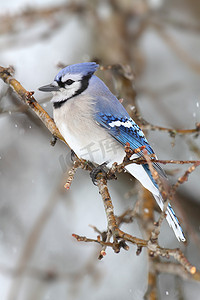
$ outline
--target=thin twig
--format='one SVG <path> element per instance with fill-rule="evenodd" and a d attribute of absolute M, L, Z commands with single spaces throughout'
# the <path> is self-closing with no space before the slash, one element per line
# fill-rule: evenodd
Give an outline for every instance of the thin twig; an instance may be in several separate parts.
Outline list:
<path fill-rule="evenodd" d="M 156 130 L 166 132 L 168 132 L 171 136 L 172 137 L 176 136 L 176 134 L 181 134 L 179 135 L 187 134 L 200 133 L 200 123 L 196 123 L 196 127 L 191 129 L 173 129 L 165 127 L 157 126 L 158 125 L 153 125 L 145 121 L 146 124 L 145 125 L 141 125 L 141 128 L 144 130 L 150 130 L 154 131 Z"/>
<path fill-rule="evenodd" d="M 155 262 L 154 266 L 157 271 L 158 272 L 167 273 L 171 274 L 178 275 L 180 278 L 193 280 L 200 281 L 200 272 L 198 271 L 191 276 L 192 275 L 188 273 L 182 265 L 176 263 L 168 262 Z"/>
<path fill-rule="evenodd" d="M 174 194 L 179 186 L 188 180 L 189 175 L 200 165 L 200 161 L 197 161 L 185 171 L 184 175 L 180 177 L 176 183 L 177 184 L 174 184 L 171 190 L 171 194 L 172 193 Z"/>
<path fill-rule="evenodd" d="M 58 138 L 67 144 L 67 143 L 63 137 L 60 133 L 53 120 L 48 114 L 41 106 L 36 100 L 33 96 L 34 92 L 30 92 L 25 89 L 13 76 L 15 70 L 11 67 L 7 68 L 4 68 L 0 66 L 0 77 L 3 81 L 9 85 L 22 101 L 24 103 L 28 105 L 40 119 L 51 133 Z"/>

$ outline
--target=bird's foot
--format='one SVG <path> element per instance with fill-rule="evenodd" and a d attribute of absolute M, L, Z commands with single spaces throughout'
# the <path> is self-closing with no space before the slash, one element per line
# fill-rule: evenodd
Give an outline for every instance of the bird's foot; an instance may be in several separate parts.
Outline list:
<path fill-rule="evenodd" d="M 90 173 L 90 176 L 94 185 L 96 185 L 97 177 L 100 173 L 106 177 L 107 173 L 107 167 L 106 169 L 107 162 L 105 162 L 100 165 L 96 167 L 94 167 Z"/>

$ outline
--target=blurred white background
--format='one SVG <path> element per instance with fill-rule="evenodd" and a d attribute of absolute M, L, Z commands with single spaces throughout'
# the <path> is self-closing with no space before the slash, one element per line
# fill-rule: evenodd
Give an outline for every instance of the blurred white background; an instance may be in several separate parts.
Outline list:
<path fill-rule="evenodd" d="M 66 191 L 63 186 L 67 177 L 67 172 L 71 165 L 70 150 L 59 140 L 53 148 L 50 144 L 51 134 L 30 110 L 26 108 L 4 83 L 0 80 L 0 253 L 0 300 L 25 300 L 102 299 L 109 300 L 121 298 L 139 300 L 144 298 L 148 283 L 148 262 L 146 249 L 137 257 L 135 253 L 136 249 L 132 244 L 128 252 L 122 251 L 116 255 L 108 248 L 106 257 L 101 261 L 97 259 L 100 248 L 94 244 L 79 243 L 71 237 L 73 233 L 95 238 L 96 236 L 89 224 L 95 225 L 102 231 L 106 229 L 106 218 L 102 201 L 87 172 L 78 170 L 70 190 Z M 6 1 L 0 0 L 0 65 L 6 67 L 12 65 L 15 69 L 15 77 L 28 91 L 35 91 L 35 97 L 52 116 L 52 106 L 47 97 L 36 89 L 41 86 L 51 82 L 58 71 L 58 63 L 68 64 L 99 59 L 102 65 L 119 63 L 130 65 L 135 75 L 134 88 L 137 94 L 136 98 L 131 98 L 126 89 L 110 71 L 98 71 L 98 75 L 105 81 L 116 95 L 124 98 L 124 104 L 131 113 L 131 106 L 136 106 L 143 118 L 154 125 L 177 129 L 192 129 L 200 119 L 200 37 L 200 5 L 198 1 L 164 1 L 160 0 L 138 1 L 129 0 L 91 1 L 32 1 L 24 0 Z M 187 247 L 177 242 L 175 237 L 165 221 L 162 227 L 160 244 L 169 248 L 180 247 L 193 265 L 200 269 L 199 240 L 200 187 L 199 182 L 200 169 L 189 176 L 189 181 L 179 188 L 176 211 L 187 234 L 188 243 Z M 200 145 L 199 136 L 189 135 L 170 137 L 169 133 L 160 131 L 147 131 L 148 139 L 160 159 L 172 159 L 195 160 L 200 159 Z M 184 281 L 174 274 L 160 274 L 157 283 L 159 299 L 200 299 L 200 284 L 194 281 Z M 126 174 L 119 176 L 118 181 L 108 182 L 116 214 L 120 214 L 135 204 L 140 186 Z M 173 184 L 188 166 L 166 165 L 165 171 L 176 171 L 169 178 Z M 131 224 L 122 227 L 137 237 L 143 237 L 136 220 Z M 125 197 L 126 193 L 134 187 L 134 191 L 131 197 Z"/>

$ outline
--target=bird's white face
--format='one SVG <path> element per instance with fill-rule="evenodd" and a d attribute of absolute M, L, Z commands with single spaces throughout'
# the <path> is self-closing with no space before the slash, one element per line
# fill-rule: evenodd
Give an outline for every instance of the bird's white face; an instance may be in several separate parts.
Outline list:
<path fill-rule="evenodd" d="M 68 66 L 61 70 L 56 76 L 53 83 L 40 87 L 39 90 L 45 92 L 52 92 L 53 96 L 52 100 L 54 108 L 60 108 L 66 101 L 83 93 L 88 87 L 90 78 L 91 78 L 96 70 L 100 66 L 93 62 L 84 62 L 86 63 L 81 63 Z"/>
<path fill-rule="evenodd" d="M 53 80 L 55 81 L 51 84 L 54 86 L 58 87 L 59 89 L 55 91 L 52 90 L 53 96 L 51 102 L 59 102 L 71 98 L 77 94 L 80 90 L 82 86 L 82 76 L 79 74 L 66 74 L 60 78 L 58 79 L 60 80 Z"/>

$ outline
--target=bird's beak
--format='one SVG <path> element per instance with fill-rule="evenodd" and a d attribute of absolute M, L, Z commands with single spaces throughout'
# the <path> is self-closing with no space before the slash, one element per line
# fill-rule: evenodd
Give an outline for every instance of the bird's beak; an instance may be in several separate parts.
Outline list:
<path fill-rule="evenodd" d="M 52 83 L 51 84 L 43 86 L 37 89 L 44 92 L 48 92 L 59 91 L 60 89 L 60 87 L 55 85 Z"/>

